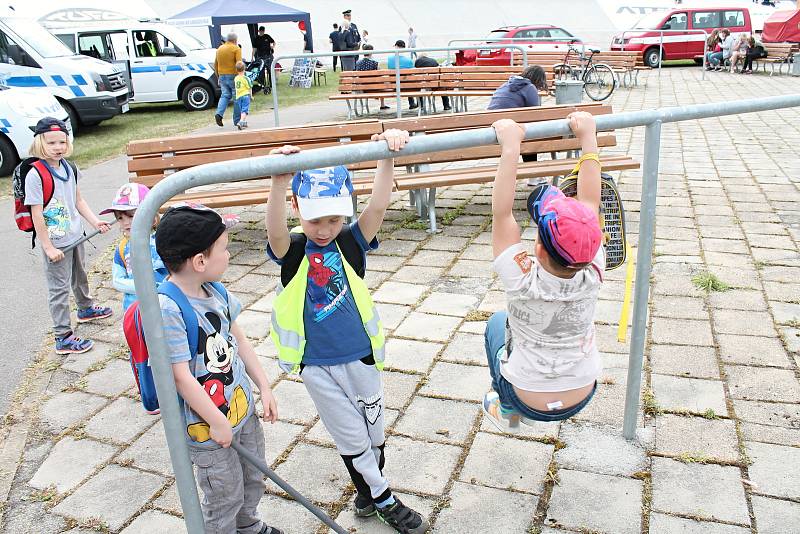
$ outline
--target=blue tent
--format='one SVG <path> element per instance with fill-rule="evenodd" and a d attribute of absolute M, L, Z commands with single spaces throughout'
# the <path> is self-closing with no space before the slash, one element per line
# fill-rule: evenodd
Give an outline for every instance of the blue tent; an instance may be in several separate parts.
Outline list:
<path fill-rule="evenodd" d="M 310 14 L 279 4 L 265 0 L 208 0 L 183 12 L 170 17 L 170 21 L 179 25 L 196 26 L 209 26 L 209 30 L 212 46 L 217 47 L 222 41 L 221 25 L 248 24 L 251 40 L 256 34 L 257 25 L 261 23 L 278 22 L 304 22 L 308 41 L 313 43 L 311 29 Z"/>

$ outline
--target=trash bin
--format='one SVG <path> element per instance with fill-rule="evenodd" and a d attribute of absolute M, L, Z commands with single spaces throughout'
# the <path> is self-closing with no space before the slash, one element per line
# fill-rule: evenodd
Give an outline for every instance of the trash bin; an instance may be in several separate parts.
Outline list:
<path fill-rule="evenodd" d="M 791 72 L 792 76 L 800 76 L 800 53 L 795 53 L 793 56 L 793 64 Z"/>
<path fill-rule="evenodd" d="M 583 94 L 584 82 L 579 80 L 555 80 L 555 89 L 556 105 L 567 104 L 577 104 L 582 102 Z"/>

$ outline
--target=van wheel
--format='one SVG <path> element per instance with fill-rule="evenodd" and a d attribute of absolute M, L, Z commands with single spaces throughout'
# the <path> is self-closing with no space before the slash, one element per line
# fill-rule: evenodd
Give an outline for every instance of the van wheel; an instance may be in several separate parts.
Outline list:
<path fill-rule="evenodd" d="M 0 136 L 0 176 L 10 176 L 19 161 L 17 153 L 15 148 L 8 138 L 4 136 Z"/>
<path fill-rule="evenodd" d="M 212 88 L 207 83 L 199 81 L 193 81 L 185 87 L 182 94 L 182 98 L 185 108 L 189 111 L 198 111 L 208 109 L 213 105 L 214 95 Z"/>
<path fill-rule="evenodd" d="M 82 125 L 78 116 L 74 109 L 69 104 L 62 100 L 58 100 L 58 101 L 67 113 L 69 118 L 73 134 L 73 135 L 79 130 Z"/>
<path fill-rule="evenodd" d="M 660 54 L 658 48 L 651 48 L 646 51 L 644 55 L 643 61 L 648 67 L 655 68 L 659 67 L 659 60 Z"/>

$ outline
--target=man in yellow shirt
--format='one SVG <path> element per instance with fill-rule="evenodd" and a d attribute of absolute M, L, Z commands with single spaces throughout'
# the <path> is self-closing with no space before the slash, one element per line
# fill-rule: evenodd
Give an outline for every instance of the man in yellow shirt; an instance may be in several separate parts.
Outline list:
<path fill-rule="evenodd" d="M 223 127 L 223 116 L 228 103 L 234 99 L 233 123 L 237 125 L 240 118 L 240 112 L 236 104 L 234 96 L 235 91 L 234 80 L 236 73 L 236 64 L 242 61 L 242 53 L 241 48 L 237 45 L 238 38 L 235 33 L 229 33 L 226 38 L 226 42 L 217 49 L 214 64 L 214 69 L 217 76 L 219 85 L 221 89 L 221 96 L 219 100 L 215 116 L 216 125 Z"/>

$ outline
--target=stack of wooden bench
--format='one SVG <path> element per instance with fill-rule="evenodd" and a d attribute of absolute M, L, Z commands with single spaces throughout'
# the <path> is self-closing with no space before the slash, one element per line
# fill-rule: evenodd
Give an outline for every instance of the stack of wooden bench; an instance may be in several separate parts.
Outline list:
<path fill-rule="evenodd" d="M 638 73 L 642 70 L 650 70 L 644 64 L 640 53 L 633 51 L 602 51 L 592 55 L 593 64 L 602 63 L 608 65 L 612 70 L 617 78 L 619 85 L 623 86 L 638 85 Z M 550 68 L 554 65 L 564 64 L 567 58 L 566 53 L 546 52 L 529 52 L 527 54 L 529 65 L 534 64 Z M 572 52 L 569 56 L 569 66 L 574 67 L 581 67 L 576 54 Z M 517 53 L 513 54 L 514 65 L 522 66 L 522 54 Z M 590 54 L 587 49 L 586 55 Z"/>
<path fill-rule="evenodd" d="M 786 43 L 764 43 L 763 45 L 767 53 L 766 57 L 755 60 L 757 70 L 759 63 L 763 66 L 764 73 L 766 70 L 767 63 L 771 66 L 770 76 L 774 75 L 776 66 L 778 67 L 778 73 L 782 75 L 782 71 L 784 64 L 787 68 L 788 73 L 793 55 L 798 52 L 800 48 L 800 43 Z"/>
<path fill-rule="evenodd" d="M 454 100 L 453 112 L 467 111 L 467 97 L 491 96 L 498 87 L 507 81 L 510 76 L 520 73 L 521 68 L 510 66 L 451 66 L 443 67 L 401 69 L 399 84 L 401 98 L 420 98 L 419 116 L 436 110 L 435 97 L 448 96 Z M 348 104 L 348 119 L 369 112 L 369 100 L 397 98 L 397 71 L 389 69 L 366 71 L 345 71 L 340 75 L 339 94 L 330 96 L 330 100 L 343 101 Z M 552 68 L 545 66 L 549 86 L 552 82 L 553 76 Z M 543 95 L 548 95 L 547 91 L 539 91 Z"/>
<path fill-rule="evenodd" d="M 564 118 L 574 110 L 584 110 L 596 115 L 612 113 L 611 106 L 592 103 L 573 106 L 558 106 L 475 112 L 382 121 L 373 120 L 266 129 L 211 135 L 196 135 L 157 140 L 134 141 L 128 144 L 129 169 L 133 174 L 130 180 L 151 186 L 175 171 L 206 163 L 227 161 L 268 154 L 270 149 L 287 144 L 294 144 L 307 149 L 366 141 L 373 134 L 392 128 L 406 129 L 414 135 L 420 135 L 487 127 L 500 118 L 512 118 L 522 124 Z M 406 172 L 395 172 L 395 191 L 411 191 L 420 215 L 428 219 L 432 230 L 436 229 L 435 201 L 437 188 L 456 185 L 492 182 L 496 169 L 496 162 L 475 163 L 466 168 L 430 169 L 431 164 L 481 160 L 499 157 L 499 145 L 477 147 L 398 157 L 394 160 L 398 171 L 405 166 Z M 522 179 L 564 175 L 571 171 L 576 162 L 574 157 L 555 159 L 556 153 L 565 152 L 572 156 L 581 147 L 576 138 L 570 136 L 523 142 L 522 153 L 550 155 L 553 159 L 520 164 L 518 177 Z M 170 203 L 188 200 L 216 207 L 258 204 L 266 203 L 270 188 L 267 178 L 247 183 L 219 184 L 175 197 Z M 603 156 L 604 171 L 615 171 L 638 168 L 640 164 L 628 156 Z M 371 193 L 373 175 L 357 176 L 354 180 L 354 205 L 358 195 Z M 617 139 L 612 132 L 598 132 L 598 147 L 614 147 Z M 365 162 L 347 166 L 353 172 L 374 169 L 377 162 Z"/>

